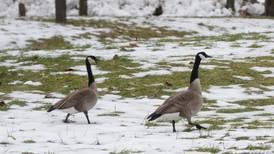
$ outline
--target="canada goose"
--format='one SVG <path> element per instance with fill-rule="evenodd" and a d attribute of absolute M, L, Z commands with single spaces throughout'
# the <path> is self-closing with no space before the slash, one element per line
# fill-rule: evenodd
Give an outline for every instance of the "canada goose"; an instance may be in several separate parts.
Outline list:
<path fill-rule="evenodd" d="M 85 61 L 88 75 L 88 87 L 84 88 L 81 89 L 68 95 L 68 96 L 63 99 L 59 101 L 48 109 L 47 112 L 51 112 L 53 110 L 58 109 L 62 111 L 67 113 L 66 117 L 64 121 L 66 123 L 68 123 L 68 119 L 71 114 L 82 112 L 84 113 L 88 122 L 90 125 L 90 121 L 88 115 L 88 111 L 92 108 L 93 108 L 97 101 L 96 93 L 97 93 L 96 85 L 94 77 L 91 68 L 90 58 L 96 62 L 97 61 L 96 57 L 92 56 L 87 56 Z"/>
<path fill-rule="evenodd" d="M 201 125 L 194 123 L 191 122 L 191 117 L 201 110 L 203 101 L 202 97 L 200 81 L 198 77 L 198 73 L 200 62 L 203 58 L 206 58 L 211 57 L 204 52 L 200 52 L 196 54 L 195 61 L 191 74 L 190 80 L 190 84 L 188 88 L 188 89 L 181 91 L 170 97 L 151 114 L 147 117 L 148 121 L 152 121 L 160 117 L 165 121 L 171 121 L 173 129 L 173 132 L 176 132 L 175 126 L 175 122 L 178 121 L 183 118 L 186 118 L 189 124 L 192 125 L 196 126 L 196 128 L 200 130 L 202 128 L 206 129 L 207 128 L 201 126 Z"/>

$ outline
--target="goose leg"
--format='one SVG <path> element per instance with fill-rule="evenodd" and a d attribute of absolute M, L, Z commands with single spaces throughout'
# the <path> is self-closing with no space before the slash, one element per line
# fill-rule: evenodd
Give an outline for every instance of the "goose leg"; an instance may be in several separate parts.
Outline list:
<path fill-rule="evenodd" d="M 90 124 L 91 124 L 88 116 L 88 112 L 84 112 L 85 115 L 89 125 Z"/>
<path fill-rule="evenodd" d="M 175 125 L 175 121 L 173 119 L 172 122 L 173 132 L 176 132 Z"/>
<path fill-rule="evenodd" d="M 69 123 L 68 120 L 68 119 L 70 115 L 70 114 L 69 112 L 66 116 L 65 120 L 64 121 L 65 123 Z"/>

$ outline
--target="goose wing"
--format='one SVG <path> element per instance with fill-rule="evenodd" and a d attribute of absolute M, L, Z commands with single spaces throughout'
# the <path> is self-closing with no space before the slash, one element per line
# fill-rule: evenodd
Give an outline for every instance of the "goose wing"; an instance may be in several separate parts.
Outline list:
<path fill-rule="evenodd" d="M 191 101 L 192 95 L 189 91 L 182 91 L 178 93 L 177 93 L 174 95 L 169 97 L 162 105 L 157 108 L 155 112 L 161 114 L 167 113 L 171 113 L 178 112 L 182 110 L 188 106 L 188 105 Z"/>
<path fill-rule="evenodd" d="M 85 102 L 86 98 L 86 97 L 90 97 L 91 95 L 90 95 L 92 91 L 88 88 L 84 88 L 82 89 L 77 91 L 70 94 L 63 99 L 57 102 L 57 103 L 50 107 L 51 108 L 47 111 L 49 112 L 55 109 L 64 109 L 72 107 L 77 106 L 77 105 L 82 103 Z M 94 95 L 92 95 L 96 97 L 95 93 Z"/>
<path fill-rule="evenodd" d="M 155 120 L 156 119 L 162 115 L 167 113 L 171 113 L 182 112 L 186 111 L 189 105 L 192 101 L 193 97 L 193 95 L 190 91 L 187 90 L 179 92 L 165 100 L 165 102 L 156 109 L 152 114 L 148 116 L 149 121 Z"/>

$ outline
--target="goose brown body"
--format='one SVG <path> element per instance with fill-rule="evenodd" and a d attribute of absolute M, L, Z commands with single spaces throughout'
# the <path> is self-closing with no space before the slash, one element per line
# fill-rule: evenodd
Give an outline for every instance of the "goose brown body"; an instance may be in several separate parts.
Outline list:
<path fill-rule="evenodd" d="M 58 109 L 68 113 L 73 114 L 76 112 L 86 112 L 92 108 L 93 107 L 94 107 L 97 101 L 96 95 L 96 91 L 88 87 L 86 88 L 84 88 L 70 94 L 63 99 L 54 104 L 51 109 Z M 71 112 L 70 112 L 69 108 L 72 108 Z M 72 110 L 75 109 L 75 111 Z"/>
<path fill-rule="evenodd" d="M 178 112 L 180 116 L 188 119 L 190 118 L 198 112 L 199 112 L 202 106 L 203 102 L 202 96 L 201 93 L 200 88 L 198 88 L 200 83 L 199 84 L 199 79 L 196 79 L 192 85 L 187 89 L 179 92 L 169 97 L 162 105 L 158 107 L 154 113 L 164 115 L 162 114 L 176 113 Z"/>
<path fill-rule="evenodd" d="M 198 70 L 200 62 L 203 57 L 211 57 L 204 53 L 205 52 L 201 52 L 196 55 L 195 62 L 191 75 L 190 84 L 188 88 L 187 89 L 174 94 L 164 101 L 164 103 L 157 108 L 154 112 L 147 117 L 148 121 L 152 121 L 159 118 L 161 122 L 162 120 L 160 119 L 165 119 L 162 121 L 171 121 L 172 123 L 174 133 L 175 131 L 175 122 L 183 118 L 186 118 L 189 124 L 194 125 L 199 129 L 204 128 L 198 124 L 195 124 L 191 122 L 191 117 L 195 115 L 201 110 L 203 102 L 201 85 L 198 76 Z M 170 115 L 173 115 L 168 118 L 165 118 Z M 178 114 L 173 114 L 176 113 Z"/>

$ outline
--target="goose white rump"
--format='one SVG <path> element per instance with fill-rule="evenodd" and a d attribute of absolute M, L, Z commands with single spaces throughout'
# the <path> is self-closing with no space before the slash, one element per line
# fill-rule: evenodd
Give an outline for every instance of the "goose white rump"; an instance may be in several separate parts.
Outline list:
<path fill-rule="evenodd" d="M 174 121 L 177 122 L 182 119 L 182 117 L 178 115 L 181 113 L 177 112 L 179 113 L 173 113 L 165 114 L 160 117 L 157 119 L 155 120 L 158 122 L 170 122 Z"/>

